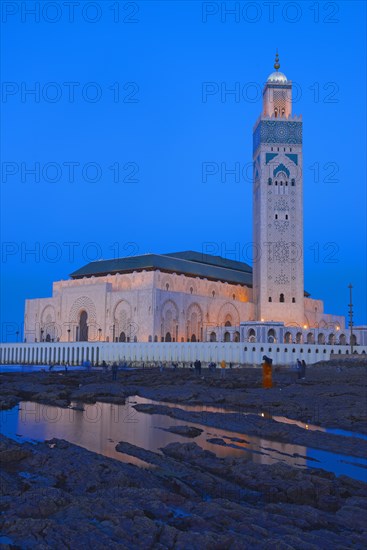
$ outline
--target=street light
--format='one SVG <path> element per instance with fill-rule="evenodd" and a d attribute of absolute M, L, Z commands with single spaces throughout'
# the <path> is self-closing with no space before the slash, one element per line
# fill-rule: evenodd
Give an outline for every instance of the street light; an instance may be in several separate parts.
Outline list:
<path fill-rule="evenodd" d="M 43 339 L 43 335 L 44 331 L 42 328 L 40 332 L 41 332 L 41 342 L 45 341 Z"/>
<path fill-rule="evenodd" d="M 68 342 L 70 342 L 70 336 L 71 330 L 70 327 L 67 331 L 68 335 Z"/>
<path fill-rule="evenodd" d="M 353 287 L 351 283 L 348 286 L 350 293 L 349 313 L 349 317 L 350 335 L 350 344 L 351 354 L 353 354 L 353 308 L 352 293 L 352 289 Z"/>

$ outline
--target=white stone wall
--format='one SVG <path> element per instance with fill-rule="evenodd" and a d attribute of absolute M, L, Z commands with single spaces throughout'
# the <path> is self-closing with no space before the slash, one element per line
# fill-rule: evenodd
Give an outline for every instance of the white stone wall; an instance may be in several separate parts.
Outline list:
<path fill-rule="evenodd" d="M 36 364 L 43 365 L 67 363 L 80 366 L 86 359 L 95 363 L 104 360 L 108 362 L 128 360 L 137 363 L 156 361 L 170 362 L 175 361 L 189 363 L 199 359 L 204 362 L 214 361 L 218 363 L 223 359 L 234 364 L 259 366 L 262 362 L 262 358 L 264 354 L 271 357 L 274 365 L 294 365 L 297 359 L 304 359 L 307 364 L 313 364 L 319 361 L 332 359 L 333 356 L 350 354 L 350 346 L 291 345 L 281 344 L 240 343 L 103 343 L 54 343 L 16 344 L 0 344 L 0 364 Z M 367 354 L 367 346 L 359 346 L 354 350 L 358 356 Z"/>

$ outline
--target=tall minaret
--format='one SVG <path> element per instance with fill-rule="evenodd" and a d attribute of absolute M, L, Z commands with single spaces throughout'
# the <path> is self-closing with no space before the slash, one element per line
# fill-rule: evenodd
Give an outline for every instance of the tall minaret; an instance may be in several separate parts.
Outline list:
<path fill-rule="evenodd" d="M 253 216 L 254 260 L 253 276 L 254 298 L 257 320 L 272 321 L 282 321 L 287 325 L 296 324 L 303 327 L 304 319 L 303 232 L 303 192 L 302 169 L 302 117 L 292 116 L 292 84 L 280 70 L 279 57 L 277 52 L 274 65 L 275 71 L 268 78 L 263 91 L 263 106 L 262 113 L 254 126 L 253 137 L 253 164 L 254 170 L 253 193 Z"/>

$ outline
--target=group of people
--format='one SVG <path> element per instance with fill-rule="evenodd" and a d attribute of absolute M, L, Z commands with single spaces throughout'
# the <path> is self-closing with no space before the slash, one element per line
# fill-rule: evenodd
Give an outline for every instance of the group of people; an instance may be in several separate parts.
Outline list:
<path fill-rule="evenodd" d="M 118 370 L 129 367 L 126 361 L 114 362 L 109 366 L 104 359 L 101 364 L 104 373 L 107 373 L 110 367 L 113 382 L 117 379 Z M 296 370 L 298 379 L 305 379 L 306 375 L 306 365 L 305 360 L 297 359 Z M 194 368 L 196 376 L 201 376 L 202 372 L 202 363 L 198 358 L 195 362 L 190 364 L 190 368 Z M 220 378 L 222 379 L 226 378 L 227 362 L 223 359 L 220 363 Z M 213 360 L 208 365 L 209 372 L 215 374 L 217 365 Z M 265 356 L 263 356 L 264 363 L 269 365 L 271 370 L 272 360 Z M 89 371 L 91 367 L 90 361 L 84 363 L 84 365 Z M 177 361 L 172 363 L 172 368 L 177 369 L 178 365 Z M 161 373 L 163 371 L 163 362 L 159 365 Z M 231 361 L 228 365 L 231 370 L 232 366 Z M 49 370 L 51 371 L 54 365 L 50 365 Z M 65 365 L 66 372 L 69 365 Z"/>
<path fill-rule="evenodd" d="M 197 359 L 194 363 L 194 366 L 195 372 L 197 376 L 201 376 L 202 369 L 202 365 L 201 361 Z M 226 361 L 223 359 L 220 363 L 220 376 L 222 379 L 225 378 L 227 365 Z M 213 361 L 208 364 L 208 366 L 209 372 L 213 373 L 217 372 L 216 371 L 217 364 Z M 229 367 L 232 368 L 232 363 L 229 363 Z M 191 366 L 192 368 L 192 363 Z"/>
<path fill-rule="evenodd" d="M 117 376 L 119 368 L 127 368 L 128 364 L 125 360 L 122 362 L 120 361 L 119 363 L 115 362 L 113 362 L 111 366 L 112 380 L 115 381 L 117 380 Z M 108 372 L 109 366 L 104 359 L 101 364 L 103 371 L 106 374 Z"/>

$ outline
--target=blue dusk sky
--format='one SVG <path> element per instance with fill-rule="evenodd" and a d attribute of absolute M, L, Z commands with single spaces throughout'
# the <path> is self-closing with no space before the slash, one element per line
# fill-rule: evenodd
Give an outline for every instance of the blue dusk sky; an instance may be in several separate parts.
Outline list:
<path fill-rule="evenodd" d="M 182 1 L 19 2 L 2 0 L 2 76 L 2 157 L 1 210 L 2 270 L 1 303 L 2 340 L 14 340 L 16 330 L 22 331 L 24 299 L 51 296 L 52 281 L 67 279 L 71 272 L 92 260 L 137 254 L 197 250 L 251 263 L 252 221 L 252 128 L 261 111 L 261 88 L 273 68 L 275 49 L 279 50 L 281 69 L 294 84 L 294 114 L 303 114 L 304 234 L 305 288 L 314 298 L 324 299 L 326 312 L 347 315 L 349 298 L 348 283 L 354 284 L 355 323 L 366 324 L 366 226 L 366 134 L 365 130 L 366 52 L 366 3 L 361 1 L 311 2 L 220 2 Z"/>

